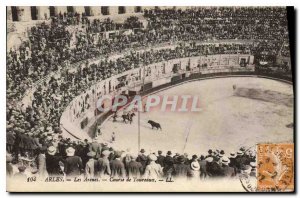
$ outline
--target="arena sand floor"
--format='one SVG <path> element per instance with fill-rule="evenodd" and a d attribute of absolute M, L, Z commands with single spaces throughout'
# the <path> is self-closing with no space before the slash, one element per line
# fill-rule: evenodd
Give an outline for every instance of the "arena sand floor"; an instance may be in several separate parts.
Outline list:
<path fill-rule="evenodd" d="M 164 154 L 168 151 L 183 153 L 188 153 L 190 157 L 194 154 L 207 154 L 208 149 L 222 149 L 227 153 L 238 150 L 242 146 L 253 149 L 256 143 L 265 142 L 293 142 L 293 127 L 286 126 L 293 123 L 293 88 L 291 84 L 269 79 L 252 77 L 232 77 L 230 78 L 219 78 L 202 80 L 185 83 L 156 93 L 158 95 L 197 95 L 201 111 L 197 112 L 163 112 L 156 110 L 141 113 L 140 120 L 141 148 L 145 149 L 147 153 L 162 150 Z M 102 132 L 101 141 L 110 141 L 113 131 L 116 135 L 116 141 L 111 143 L 114 148 L 124 150 L 138 151 L 138 116 L 134 116 L 132 124 L 125 124 L 119 116 L 118 122 L 112 122 L 112 118 L 107 119 L 101 127 Z M 148 120 L 153 120 L 161 124 L 162 130 L 151 129 Z M 244 89 L 248 90 L 246 95 L 240 94 Z M 117 115 L 123 115 L 121 110 Z M 234 84 L 236 87 L 235 91 L 233 88 Z"/>

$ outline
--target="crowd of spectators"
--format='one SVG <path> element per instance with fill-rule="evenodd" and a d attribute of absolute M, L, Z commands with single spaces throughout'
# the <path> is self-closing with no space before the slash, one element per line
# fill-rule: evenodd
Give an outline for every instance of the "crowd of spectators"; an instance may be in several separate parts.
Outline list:
<path fill-rule="evenodd" d="M 64 13 L 52 18 L 51 24 L 44 23 L 31 28 L 28 40 L 23 41 L 18 49 L 10 49 L 7 54 L 7 152 L 13 153 L 12 158 L 14 162 L 25 156 L 31 158 L 37 155 L 36 151 L 45 152 L 50 145 L 64 142 L 68 146 L 70 140 L 64 139 L 60 133 L 60 117 L 66 106 L 78 95 L 94 83 L 131 69 L 158 62 L 179 58 L 203 55 L 218 54 L 234 54 L 238 53 L 275 55 L 280 54 L 288 56 L 288 34 L 285 8 L 274 7 L 270 8 L 240 7 L 242 8 L 218 7 L 181 10 L 171 9 L 159 10 L 161 9 L 144 10 L 144 18 L 148 24 L 145 28 L 143 24 L 137 17 L 130 17 L 122 23 L 116 23 L 108 18 L 103 21 L 96 19 L 90 19 L 83 14 Z M 60 78 L 53 77 L 42 82 L 34 91 L 31 105 L 24 108 L 19 102 L 22 98 L 26 90 L 30 89 L 33 84 L 54 72 L 60 71 Z M 140 47 L 147 47 L 162 43 L 176 42 L 184 40 L 185 44 L 180 44 L 174 49 L 147 50 L 138 54 L 136 49 Z M 198 44 L 197 41 L 218 40 L 250 40 L 254 42 L 237 43 L 233 42 L 209 44 Z M 85 67 L 78 66 L 73 73 L 67 66 L 75 64 L 84 60 Z M 123 52 L 123 56 L 114 60 L 107 59 L 111 54 Z M 88 59 L 102 57 L 100 64 L 89 64 Z M 90 108 L 85 99 L 80 105 L 83 110 Z M 105 35 L 109 31 L 120 31 L 112 36 Z M 74 147 L 88 145 L 88 143 L 75 143 Z M 85 157 L 81 156 L 82 161 L 87 160 L 89 151 L 85 153 Z M 62 155 L 65 151 L 56 147 L 56 151 Z M 220 157 L 216 162 L 222 167 Z M 143 165 L 142 175 L 147 168 Z M 155 159 L 152 153 L 149 158 Z M 165 165 L 159 164 L 165 169 Z M 86 167 L 84 162 L 82 167 Z M 128 175 L 128 170 L 124 164 Z"/>
<path fill-rule="evenodd" d="M 51 25 L 42 24 L 31 28 L 29 40 L 23 42 L 19 48 L 14 50 L 12 48 L 7 55 L 7 75 L 8 91 L 12 92 L 13 98 L 19 98 L 31 84 L 47 75 L 52 71 L 56 71 L 67 64 L 68 62 L 72 64 L 87 59 L 102 56 L 107 56 L 112 53 L 121 52 L 127 49 L 131 49 L 135 47 L 144 47 L 161 43 L 173 41 L 203 41 L 209 39 L 223 40 L 232 39 L 238 39 L 257 40 L 256 44 L 252 46 L 254 53 L 258 54 L 263 52 L 271 55 L 275 55 L 279 52 L 284 55 L 288 55 L 288 47 L 282 47 L 284 43 L 288 40 L 288 33 L 286 15 L 286 9 L 277 7 L 269 8 L 241 7 L 243 8 L 222 7 L 218 8 L 204 8 L 181 10 L 171 9 L 159 10 L 161 9 L 145 10 L 144 17 L 148 23 L 148 27 L 144 27 L 137 17 L 129 17 L 123 24 L 114 22 L 108 18 L 103 21 L 96 19 L 90 20 L 84 15 L 76 13 L 61 13 L 52 19 Z M 139 29 L 139 31 L 133 31 L 128 34 L 114 34 L 108 38 L 103 32 L 120 30 Z M 71 32 L 67 30 L 69 26 L 79 24 L 84 25 L 79 30 Z M 20 90 L 12 91 L 11 88 L 16 84 Z"/>
<path fill-rule="evenodd" d="M 99 143 L 96 139 L 91 142 L 87 140 L 81 141 L 72 141 L 69 139 L 63 139 L 61 135 L 57 135 L 53 139 L 45 138 L 35 147 L 26 147 L 25 138 L 22 142 L 23 137 L 18 133 L 14 144 L 20 144 L 25 146 L 19 152 L 24 152 L 26 155 L 37 156 L 28 160 L 23 159 L 23 164 L 18 166 L 18 172 L 14 173 L 13 169 L 14 159 L 11 155 L 7 155 L 7 176 L 11 178 L 21 178 L 24 182 L 29 177 L 35 176 L 40 180 L 44 180 L 48 177 L 65 177 L 68 179 L 77 178 L 90 179 L 98 179 L 111 178 L 112 180 L 124 180 L 128 178 L 137 180 L 142 179 L 154 180 L 162 179 L 168 181 L 173 181 L 177 179 L 195 180 L 203 180 L 211 178 L 233 178 L 237 177 L 241 174 L 251 177 L 256 177 L 256 159 L 255 151 L 251 150 L 247 150 L 242 146 L 237 152 L 225 153 L 224 150 L 215 150 L 209 149 L 207 154 L 195 155 L 190 156 L 186 153 L 180 154 L 167 151 L 164 155 L 162 151 L 148 153 L 142 148 L 137 155 L 129 149 L 120 151 L 113 148 L 106 143 Z M 31 139 L 36 139 L 31 136 Z"/>

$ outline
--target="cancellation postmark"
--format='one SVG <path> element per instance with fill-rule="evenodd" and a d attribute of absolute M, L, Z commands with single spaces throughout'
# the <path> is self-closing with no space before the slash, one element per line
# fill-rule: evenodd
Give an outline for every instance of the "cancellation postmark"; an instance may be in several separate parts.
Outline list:
<path fill-rule="evenodd" d="M 257 191 L 283 191 L 281 192 L 290 191 L 294 191 L 294 143 L 281 143 L 279 144 L 265 143 L 262 144 L 258 144 L 257 147 Z"/>

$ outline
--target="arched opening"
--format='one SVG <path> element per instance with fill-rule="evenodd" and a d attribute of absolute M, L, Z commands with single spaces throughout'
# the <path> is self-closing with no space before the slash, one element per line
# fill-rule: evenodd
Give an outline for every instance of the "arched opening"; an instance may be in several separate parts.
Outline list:
<path fill-rule="evenodd" d="M 50 13 L 50 17 L 54 17 L 55 15 L 55 7 L 54 6 L 50 6 L 49 9 Z"/>
<path fill-rule="evenodd" d="M 137 13 L 142 12 L 142 10 L 141 6 L 136 6 L 135 9 L 136 14 Z"/>
<path fill-rule="evenodd" d="M 109 15 L 109 7 L 107 6 L 102 6 L 101 9 L 101 14 L 104 15 Z"/>
<path fill-rule="evenodd" d="M 122 14 L 126 13 L 126 11 L 125 6 L 119 6 L 118 9 L 118 14 Z"/>
<path fill-rule="evenodd" d="M 12 20 L 14 21 L 18 21 L 19 19 L 18 14 L 18 10 L 16 6 L 11 6 L 12 16 Z"/>
<path fill-rule="evenodd" d="M 31 11 L 31 18 L 32 20 L 36 20 L 39 18 L 37 17 L 38 11 L 36 6 L 32 6 L 30 7 Z"/>
<path fill-rule="evenodd" d="M 67 13 L 74 13 L 74 7 L 72 6 L 67 6 Z"/>
<path fill-rule="evenodd" d="M 86 17 L 87 16 L 91 16 L 91 11 L 90 6 L 84 6 L 85 12 Z"/>

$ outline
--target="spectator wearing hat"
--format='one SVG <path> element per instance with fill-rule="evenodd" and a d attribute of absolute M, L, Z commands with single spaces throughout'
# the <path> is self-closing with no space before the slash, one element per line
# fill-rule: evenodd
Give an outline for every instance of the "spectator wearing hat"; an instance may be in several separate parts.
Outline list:
<path fill-rule="evenodd" d="M 65 142 L 59 135 L 58 139 L 59 137 L 58 145 L 58 149 L 59 153 L 62 157 L 66 157 L 66 154 L 67 142 Z"/>
<path fill-rule="evenodd" d="M 108 150 L 110 153 L 108 157 L 108 160 L 111 161 L 115 159 L 115 153 L 113 148 L 111 146 Z"/>
<path fill-rule="evenodd" d="M 83 166 L 81 158 L 79 156 L 75 156 L 75 149 L 72 147 L 70 147 L 66 149 L 67 157 L 64 164 L 64 172 L 65 172 L 67 177 L 76 177 L 80 176 L 80 175 L 83 171 Z"/>
<path fill-rule="evenodd" d="M 192 162 L 192 158 L 191 160 L 188 158 L 188 154 L 186 153 L 183 154 L 183 155 L 185 159 L 185 163 L 186 165 L 190 165 L 191 161 Z M 194 154 L 194 156 L 195 156 L 195 155 Z"/>
<path fill-rule="evenodd" d="M 107 142 L 103 143 L 103 144 L 101 152 L 103 152 L 105 150 L 109 150 L 110 147 L 109 147 Z"/>
<path fill-rule="evenodd" d="M 15 141 L 15 137 L 14 133 L 10 130 L 6 133 L 6 148 L 7 152 L 12 153 L 13 149 L 13 146 Z"/>
<path fill-rule="evenodd" d="M 173 155 L 174 163 L 177 163 L 177 158 L 181 155 L 179 153 L 175 153 L 174 157 Z"/>
<path fill-rule="evenodd" d="M 111 169 L 111 177 L 113 178 L 124 179 L 126 175 L 125 167 L 122 161 L 121 162 L 121 157 L 122 153 L 119 151 L 115 151 L 115 159 L 111 161 L 110 165 Z"/>
<path fill-rule="evenodd" d="M 164 167 L 164 163 L 165 157 L 166 156 L 162 155 L 162 151 L 159 150 L 158 153 L 157 159 L 156 163 L 157 163 L 161 165 L 161 167 Z"/>
<path fill-rule="evenodd" d="M 208 156 L 207 154 L 205 158 L 213 157 L 212 153 L 213 153 L 212 149 L 209 149 L 208 152 Z"/>
<path fill-rule="evenodd" d="M 98 159 L 98 161 L 97 166 L 98 166 L 97 170 L 98 172 L 97 176 L 100 178 L 105 178 L 111 175 L 111 172 L 110 163 L 108 159 L 109 154 L 110 156 L 110 151 L 108 150 L 104 150 L 101 155 L 102 157 Z"/>
<path fill-rule="evenodd" d="M 252 168 L 250 165 L 246 165 L 242 167 L 240 174 L 244 174 L 245 175 L 250 176 Z"/>
<path fill-rule="evenodd" d="M 15 158 L 16 162 L 17 160 L 18 162 L 19 154 L 22 154 L 23 143 L 22 139 L 22 135 L 18 129 L 17 127 L 15 130 L 15 139 L 13 147 L 13 151 Z"/>
<path fill-rule="evenodd" d="M 225 153 L 224 150 L 222 150 L 220 151 L 218 156 L 221 158 L 224 157 Z"/>
<path fill-rule="evenodd" d="M 27 175 L 25 173 L 26 167 L 22 165 L 23 166 L 19 166 L 18 168 L 19 172 L 15 174 L 14 175 L 14 179 L 21 181 L 26 181 L 27 179 Z"/>
<path fill-rule="evenodd" d="M 150 154 L 148 157 L 150 162 L 148 166 L 147 164 L 144 175 L 144 178 L 149 179 L 158 179 L 162 177 L 163 175 L 162 167 L 158 164 L 154 162 L 158 159 L 157 158 L 154 154 Z"/>
<path fill-rule="evenodd" d="M 199 162 L 200 168 L 200 179 L 204 179 L 208 176 L 207 169 L 207 161 L 203 155 L 201 155 L 200 158 Z"/>
<path fill-rule="evenodd" d="M 89 150 L 94 152 L 96 153 L 95 157 L 96 159 L 100 158 L 102 147 L 101 149 L 101 145 L 102 144 L 98 143 L 98 139 L 99 138 L 95 137 L 92 142 L 89 146 Z"/>
<path fill-rule="evenodd" d="M 171 181 L 173 172 L 174 172 L 174 158 L 172 156 L 172 152 L 170 151 L 168 151 L 166 156 L 164 160 L 164 167 L 163 171 L 165 176 L 166 176 L 167 181 Z"/>
<path fill-rule="evenodd" d="M 6 157 L 6 176 L 8 177 L 12 177 L 13 175 L 13 168 L 12 163 L 13 157 L 9 154 L 7 154 Z"/>
<path fill-rule="evenodd" d="M 143 149 L 141 149 L 139 154 L 138 155 L 137 159 L 136 160 L 136 161 L 141 163 L 143 168 L 143 174 L 146 167 L 148 160 L 147 156 L 145 154 L 145 150 Z"/>
<path fill-rule="evenodd" d="M 251 170 L 251 171 L 249 175 L 252 177 L 256 177 L 256 162 L 250 162 Z"/>
<path fill-rule="evenodd" d="M 45 154 L 47 150 L 47 148 L 46 147 L 42 147 L 38 150 L 40 150 L 40 154 L 39 152 L 37 159 L 37 163 L 38 173 L 40 178 L 43 179 L 47 177 L 48 177 L 48 175 L 46 165 L 46 154 Z"/>
<path fill-rule="evenodd" d="M 222 166 L 222 176 L 229 177 L 234 177 L 235 175 L 235 173 L 234 168 L 229 166 L 230 160 L 228 157 L 223 157 L 221 158 Z"/>
<path fill-rule="evenodd" d="M 248 165 L 249 165 L 250 162 L 248 160 L 246 156 L 244 156 L 244 151 L 240 150 L 237 153 L 237 155 L 235 159 L 236 162 L 237 172 L 240 173 L 242 169 L 243 171 L 245 167 L 243 166 Z"/>
<path fill-rule="evenodd" d="M 222 176 L 222 171 L 221 166 L 212 158 L 214 157 L 210 157 L 206 159 L 207 163 L 207 172 L 210 177 L 218 177 Z"/>
<path fill-rule="evenodd" d="M 50 176 L 62 176 L 63 174 L 63 172 L 61 168 L 60 163 L 63 163 L 64 161 L 64 159 L 60 156 L 56 156 L 56 148 L 54 146 L 50 146 L 47 150 L 46 159 L 46 168 L 49 175 Z"/>
<path fill-rule="evenodd" d="M 230 161 L 229 166 L 234 168 L 235 172 L 235 175 L 237 173 L 237 169 L 236 158 L 237 155 L 236 152 L 231 152 L 228 158 L 229 158 Z"/>
<path fill-rule="evenodd" d="M 193 155 L 191 160 L 190 163 L 190 167 L 192 171 L 191 170 L 192 175 L 191 177 L 198 179 L 199 179 L 200 175 L 200 164 L 198 160 L 198 156 L 197 155 Z"/>
<path fill-rule="evenodd" d="M 96 161 L 97 162 L 94 158 L 95 158 L 96 154 L 94 151 L 90 151 L 87 155 L 89 158 L 88 162 L 86 163 L 85 172 L 85 176 L 88 178 L 95 178 L 95 167 L 97 167 Z"/>
<path fill-rule="evenodd" d="M 84 141 L 83 149 L 82 150 L 79 156 L 82 160 L 83 167 L 84 169 L 87 162 L 88 162 L 89 158 L 87 154 L 90 152 L 89 145 L 87 141 L 88 140 Z"/>
<path fill-rule="evenodd" d="M 137 156 L 131 155 L 131 160 L 128 165 L 128 178 L 140 178 L 142 174 L 143 168 L 141 163 L 136 161 Z"/>
<path fill-rule="evenodd" d="M 126 174 L 128 175 L 129 170 L 128 169 L 129 164 L 131 161 L 131 154 L 129 153 L 130 149 L 125 150 L 128 151 L 124 154 L 122 154 L 126 156 L 124 156 L 122 161 L 125 166 Z"/>
<path fill-rule="evenodd" d="M 192 176 L 192 173 L 190 165 L 185 164 L 185 157 L 182 155 L 181 155 L 177 158 L 176 162 L 177 161 L 174 165 L 174 177 L 177 178 L 181 178 L 186 179 Z"/>

